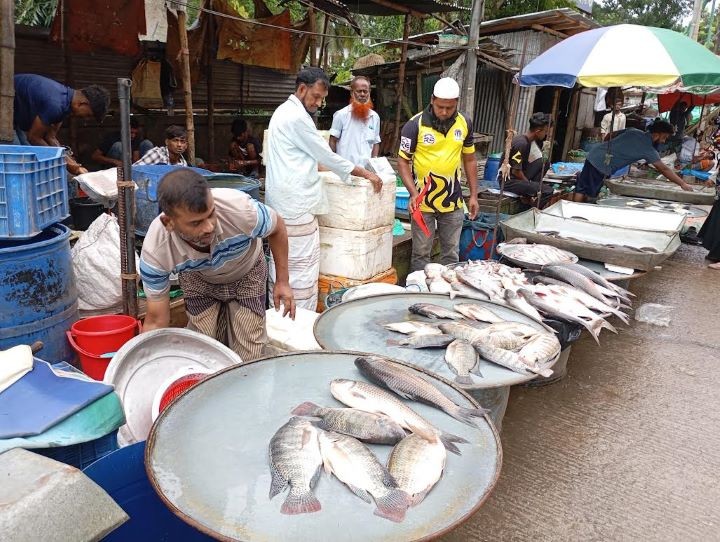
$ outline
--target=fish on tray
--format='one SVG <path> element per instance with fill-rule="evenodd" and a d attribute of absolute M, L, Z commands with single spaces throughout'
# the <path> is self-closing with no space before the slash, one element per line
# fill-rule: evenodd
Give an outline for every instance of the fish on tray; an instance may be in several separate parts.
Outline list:
<path fill-rule="evenodd" d="M 391 331 L 392 331 L 408 335 L 437 334 L 443 334 L 436 326 L 424 322 L 412 321 L 403 321 L 405 322 L 400 322 L 384 324 L 383 327 Z"/>
<path fill-rule="evenodd" d="M 506 320 L 493 312 L 493 311 L 475 303 L 458 303 L 454 305 L 454 310 L 469 319 L 477 321 L 492 323 L 498 323 Z"/>
<path fill-rule="evenodd" d="M 333 474 L 356 495 L 370 504 L 374 499 L 376 506 L 375 515 L 397 522 L 403 521 L 407 509 L 412 503 L 410 496 L 404 491 L 398 488 L 398 484 L 386 468 L 380 462 L 368 447 L 355 438 L 338 433 L 322 431 L 319 437 L 320 447 L 326 472 Z"/>
<path fill-rule="evenodd" d="M 411 496 L 411 506 L 415 506 L 421 502 L 440 479 L 444 469 L 447 455 L 444 447 L 439 442 L 432 443 L 414 434 L 410 434 L 394 447 L 388 460 L 388 469 L 400 488 Z"/>
<path fill-rule="evenodd" d="M 425 303 L 417 303 L 409 307 L 409 312 L 434 319 L 441 319 L 460 320 L 464 317 L 458 313 L 435 304 Z"/>
<path fill-rule="evenodd" d="M 414 334 L 398 341 L 399 345 L 417 349 L 432 348 L 443 348 L 450 344 L 454 340 L 454 336 L 443 334 Z"/>
<path fill-rule="evenodd" d="M 405 399 L 418 401 L 439 409 L 456 419 L 471 426 L 479 427 L 482 419 L 488 411 L 482 408 L 467 408 L 458 405 L 450 399 L 434 385 L 418 375 L 417 371 L 386 359 L 379 356 L 368 355 L 359 357 L 355 361 L 355 365 L 364 376 L 374 383 L 384 387 Z"/>
<path fill-rule="evenodd" d="M 445 355 L 445 361 L 450 368 L 456 375 L 455 382 L 461 385 L 473 385 L 473 380 L 470 374 L 478 364 L 479 359 L 477 351 L 470 343 L 463 340 L 455 339 L 447 348 Z"/>
<path fill-rule="evenodd" d="M 291 413 L 296 416 L 307 416 L 320 419 L 315 425 L 324 430 L 345 434 L 367 443 L 394 445 L 405 437 L 406 433 L 401 426 L 386 416 L 350 408 L 326 408 L 311 402 L 304 402 L 296 407 Z"/>
<path fill-rule="evenodd" d="M 270 468 L 272 478 L 269 498 L 271 499 L 289 487 L 289 493 L 281 507 L 281 513 L 290 515 L 314 512 L 321 510 L 321 504 L 313 492 L 321 472 L 321 468 L 323 463 L 319 445 L 319 430 L 309 419 L 293 417 L 275 433 L 270 442 L 269 449 Z"/>
<path fill-rule="evenodd" d="M 547 377 L 553 374 L 553 370 L 534 364 L 530 364 L 526 358 L 521 358 L 518 353 L 493 346 L 489 344 L 480 342 L 474 345 L 481 356 L 488 361 L 525 375 L 532 373 L 541 375 Z"/>

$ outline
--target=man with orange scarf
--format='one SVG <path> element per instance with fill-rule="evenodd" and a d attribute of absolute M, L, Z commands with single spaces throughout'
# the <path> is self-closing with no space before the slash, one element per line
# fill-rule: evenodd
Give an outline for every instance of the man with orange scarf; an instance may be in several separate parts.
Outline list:
<path fill-rule="evenodd" d="M 351 99 L 350 104 L 334 114 L 330 135 L 329 144 L 333 151 L 354 164 L 366 167 L 369 158 L 378 156 L 380 139 L 380 120 L 378 115 L 373 109 L 373 104 L 370 97 L 370 80 L 363 76 L 356 76 L 351 82 Z"/>

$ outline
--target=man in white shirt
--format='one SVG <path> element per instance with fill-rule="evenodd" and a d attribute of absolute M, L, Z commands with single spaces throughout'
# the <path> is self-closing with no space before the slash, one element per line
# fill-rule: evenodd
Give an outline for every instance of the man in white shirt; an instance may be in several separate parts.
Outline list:
<path fill-rule="evenodd" d="M 606 114 L 603 118 L 601 124 L 601 135 L 603 140 L 612 132 L 624 130 L 626 126 L 626 116 L 621 110 L 624 101 L 616 100 L 614 106 L 614 112 L 612 111 Z M 612 119 L 614 113 L 614 122 Z M 611 122 L 612 124 L 612 130 L 611 127 Z"/>
<path fill-rule="evenodd" d="M 268 127 L 266 155 L 266 204 L 272 208 L 285 220 L 289 238 L 289 259 L 290 285 L 298 307 L 315 311 L 317 304 L 320 250 L 319 231 L 316 216 L 331 212 L 318 171 L 318 164 L 325 166 L 347 182 L 351 174 L 371 181 L 376 192 L 380 192 L 383 183 L 377 175 L 343 158 L 332 151 L 329 145 L 318 132 L 312 118 L 319 109 L 328 93 L 329 81 L 324 71 L 318 68 L 307 68 L 300 71 L 296 79 L 296 92 L 274 112 Z M 274 260 L 270 260 L 270 290 L 276 281 Z"/>
<path fill-rule="evenodd" d="M 353 163 L 366 166 L 369 158 L 378 156 L 379 152 L 380 136 L 380 121 L 379 116 L 373 109 L 373 104 L 370 97 L 370 80 L 363 76 L 357 76 L 350 82 L 351 94 L 351 100 L 349 105 L 334 113 L 329 142 L 332 150 Z"/>

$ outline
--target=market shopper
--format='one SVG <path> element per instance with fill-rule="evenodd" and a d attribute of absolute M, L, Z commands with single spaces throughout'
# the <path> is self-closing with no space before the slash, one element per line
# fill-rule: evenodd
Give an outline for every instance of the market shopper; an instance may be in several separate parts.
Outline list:
<path fill-rule="evenodd" d="M 140 273 L 148 302 L 143 331 L 167 327 L 170 319 L 170 273 L 177 273 L 184 296 L 189 328 L 219 340 L 231 348 L 245 361 L 259 358 L 267 341 L 265 325 L 265 306 L 268 270 L 261 239 L 267 238 L 276 265 L 276 282 L 273 294 L 275 307 L 284 306 L 283 315 L 295 316 L 295 306 L 288 280 L 288 239 L 284 222 L 275 211 L 238 190 L 220 188 L 210 189 L 206 180 L 193 170 L 182 168 L 166 174 L 159 184 L 158 197 L 161 214 L 151 223 L 144 241 L 140 261 Z"/>
<path fill-rule="evenodd" d="M 377 175 L 337 155 L 316 129 L 311 116 L 316 114 L 328 92 L 329 81 L 324 71 L 318 68 L 307 68 L 300 71 L 296 79 L 296 92 L 277 108 L 269 123 L 265 153 L 266 167 L 266 203 L 276 211 L 285 220 L 289 238 L 289 253 L 290 283 L 297 306 L 314 311 L 317 306 L 320 250 L 319 229 L 316 216 L 330 212 L 318 169 L 319 163 L 328 168 L 346 182 L 351 175 L 363 177 L 371 182 L 376 193 L 381 191 L 382 181 Z M 271 290 L 279 277 L 273 255 L 270 265 Z"/>
<path fill-rule="evenodd" d="M 101 142 L 92 154 L 91 159 L 97 163 L 111 167 L 122 167 L 122 146 L 121 135 L 118 130 L 107 135 Z M 148 139 L 142 138 L 141 128 L 140 124 L 136 118 L 131 118 L 130 123 L 131 161 L 136 162 L 150 150 L 154 147 L 153 143 Z"/>
<path fill-rule="evenodd" d="M 465 214 L 460 176 L 462 168 L 470 190 L 469 213 L 471 220 L 475 218 L 479 209 L 477 197 L 477 165 L 471 120 L 458 111 L 460 89 L 456 81 L 451 78 L 442 78 L 436 82 L 428 108 L 412 117 L 402 128 L 398 160 L 398 169 L 403 182 L 409 193 L 409 211 L 412 215 L 418 207 L 430 233 L 427 237 L 415 220 L 411 220 L 412 242 L 411 271 L 423 269 L 429 261 L 436 231 L 440 242 L 442 265 L 458 262 L 459 240 Z M 417 201 L 426 183 L 430 183 L 421 202 Z"/>
<path fill-rule="evenodd" d="M 187 162 L 182 154 L 187 150 L 188 143 L 187 138 L 187 132 L 184 127 L 176 125 L 170 125 L 165 132 L 165 146 L 158 146 L 150 149 L 137 161 L 132 165 L 175 165 L 188 166 Z"/>
<path fill-rule="evenodd" d="M 262 145 L 258 138 L 253 135 L 249 132 L 247 121 L 242 118 L 237 118 L 233 120 L 231 127 L 232 139 L 228 150 L 229 162 L 229 169 L 232 171 L 238 171 L 247 175 L 252 175 L 257 177 L 259 173 L 260 161 L 262 150 Z"/>
<path fill-rule="evenodd" d="M 344 158 L 355 164 L 367 166 L 369 158 L 379 156 L 380 139 L 380 118 L 373 108 L 373 103 L 370 96 L 370 89 L 371 85 L 369 79 L 363 76 L 355 76 L 350 84 L 351 92 L 350 104 L 334 113 L 330 134 L 329 142 L 331 149 Z"/>
<path fill-rule="evenodd" d="M 596 198 L 604 184 L 604 180 L 615 172 L 639 160 L 644 160 L 653 166 L 669 180 L 678 185 L 685 191 L 693 191 L 692 187 L 688 184 L 660 159 L 657 146 L 667 142 L 674 132 L 673 126 L 666 121 L 658 119 L 648 128 L 648 133 L 633 128 L 629 128 L 612 134 L 608 141 L 595 145 L 588 154 L 582 170 L 578 176 L 573 200 L 577 202 L 584 202 L 591 198 Z"/>
<path fill-rule="evenodd" d="M 106 114 L 110 100 L 109 93 L 104 87 L 93 85 L 77 90 L 71 88 L 51 79 L 35 74 L 19 74 L 14 76 L 14 92 L 13 127 L 15 131 L 14 145 L 50 146 L 63 147 L 62 143 L 58 140 L 58 133 L 64 120 L 69 117 L 84 118 L 94 117 L 97 122 L 101 122 Z M 66 163 L 68 172 L 74 175 L 86 173 L 86 169 L 70 155 L 66 155 Z"/>
<path fill-rule="evenodd" d="M 603 140 L 611 133 L 626 129 L 626 115 L 622 112 L 623 100 L 616 100 L 614 104 L 614 110 L 606 114 L 601 121 L 601 136 Z"/>
<path fill-rule="evenodd" d="M 541 188 L 541 182 L 549 166 L 549 162 L 544 161 L 540 146 L 547 136 L 550 120 L 549 115 L 541 112 L 533 113 L 529 121 L 529 129 L 526 133 L 515 136 L 512 140 L 509 156 L 510 174 L 504 185 L 504 191 L 535 198 Z M 553 193 L 553 186 L 549 183 L 544 183 L 542 187 L 542 193 L 540 208 L 544 207 Z M 499 163 L 504 164 L 504 152 Z M 500 183 L 500 172 L 498 172 L 498 183 Z"/>

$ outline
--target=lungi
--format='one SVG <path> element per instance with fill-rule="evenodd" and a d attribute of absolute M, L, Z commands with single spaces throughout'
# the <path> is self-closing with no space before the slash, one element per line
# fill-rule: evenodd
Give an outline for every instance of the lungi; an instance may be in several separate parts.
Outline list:
<path fill-rule="evenodd" d="M 211 283 L 198 271 L 179 273 L 180 285 L 184 293 L 185 304 L 189 322 L 186 328 L 205 334 L 221 342 L 238 354 L 243 361 L 249 361 L 262 357 L 267 340 L 265 321 L 265 305 L 268 269 L 264 254 L 261 253 L 254 267 L 241 279 L 227 283 Z"/>
<path fill-rule="evenodd" d="M 288 254 L 289 280 L 296 306 L 316 312 L 318 301 L 318 285 L 320 258 L 320 245 L 318 220 L 312 215 L 307 213 L 296 219 L 285 219 L 288 236 Z M 273 299 L 273 289 L 276 278 L 274 261 L 271 254 L 270 263 L 269 300 L 271 306 L 274 306 Z"/>

